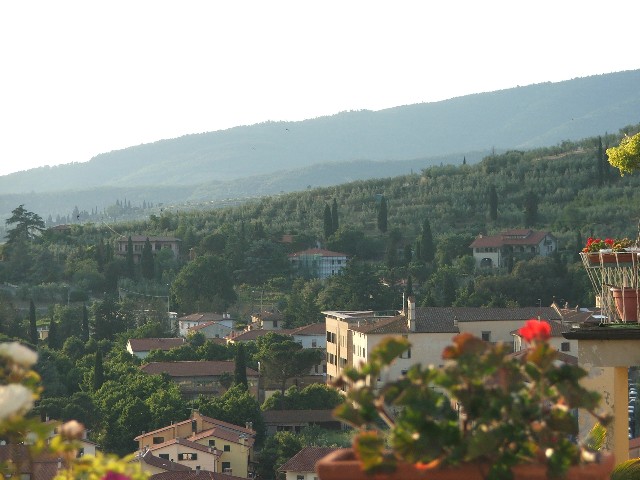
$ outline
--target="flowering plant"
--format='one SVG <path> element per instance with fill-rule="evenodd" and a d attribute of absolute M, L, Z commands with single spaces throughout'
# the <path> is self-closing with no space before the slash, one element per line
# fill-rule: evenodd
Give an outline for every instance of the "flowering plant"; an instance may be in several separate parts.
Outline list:
<path fill-rule="evenodd" d="M 608 238 L 604 239 L 589 237 L 585 246 L 581 252 L 588 253 L 596 253 L 602 250 L 610 250 L 613 252 L 623 251 L 632 246 L 632 242 L 628 238 L 616 239 Z"/>
<path fill-rule="evenodd" d="M 514 465 L 542 461 L 551 475 L 562 475 L 571 465 L 594 460 L 596 455 L 583 445 L 575 442 L 578 431 L 575 409 L 582 408 L 590 412 L 605 426 L 610 419 L 596 414 L 600 398 L 598 393 L 587 390 L 578 383 L 587 373 L 579 366 L 556 363 L 558 353 L 549 345 L 550 325 L 543 321 L 529 320 L 519 333 L 529 344 L 529 349 L 514 356 L 503 343 L 490 344 L 466 332 L 455 336 L 452 344 L 443 350 L 445 365 L 441 367 L 414 365 L 400 378 L 380 386 L 376 385 L 376 380 L 388 366 L 410 346 L 405 338 L 387 337 L 372 351 L 369 362 L 358 368 L 348 368 L 336 382 L 337 386 L 345 388 L 348 401 L 335 410 L 336 417 L 360 429 L 354 440 L 354 450 L 365 471 L 371 472 L 395 469 L 398 462 L 410 463 L 423 470 L 469 462 L 478 462 L 488 464 L 490 479 L 510 478 Z"/>
<path fill-rule="evenodd" d="M 140 465 L 130 462 L 131 458 L 121 458 L 100 454 L 77 457 L 79 447 L 78 442 L 84 435 L 84 427 L 74 419 L 60 426 L 58 434 L 51 439 L 52 425 L 41 422 L 39 418 L 30 417 L 29 412 L 39 398 L 41 390 L 39 376 L 32 368 L 37 361 L 37 353 L 17 342 L 0 343 L 0 437 L 11 445 L 27 445 L 29 458 L 23 459 L 19 453 L 22 449 L 15 449 L 16 459 L 9 455 L 7 462 L 0 464 L 0 472 L 7 477 L 19 476 L 21 464 L 25 461 L 30 461 L 33 455 L 49 453 L 60 457 L 67 468 L 58 472 L 57 480 L 85 479 L 92 480 L 146 480 L 149 475 L 142 471 Z"/>

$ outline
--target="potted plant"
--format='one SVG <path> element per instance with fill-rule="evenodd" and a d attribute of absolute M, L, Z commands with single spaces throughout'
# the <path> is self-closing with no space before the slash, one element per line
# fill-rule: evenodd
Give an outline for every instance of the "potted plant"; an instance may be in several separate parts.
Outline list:
<path fill-rule="evenodd" d="M 347 401 L 335 410 L 336 417 L 358 428 L 352 449 L 334 452 L 317 463 L 320 480 L 350 479 L 382 478 L 381 472 L 396 472 L 398 479 L 422 478 L 435 479 L 502 479 L 547 478 L 547 474 L 566 478 L 607 479 L 614 462 L 610 455 L 602 455 L 575 441 L 578 432 L 575 412 L 579 407 L 593 414 L 603 426 L 610 420 L 597 414 L 599 394 L 584 389 L 579 382 L 587 373 L 578 366 L 557 363 L 557 352 L 549 345 L 550 325 L 545 322 L 530 319 L 519 332 L 531 345 L 523 354 L 513 355 L 504 343 L 490 344 L 468 333 L 458 334 L 443 352 L 444 366 L 438 367 L 415 364 L 399 379 L 378 386 L 377 379 L 382 377 L 387 367 L 410 346 L 405 338 L 388 337 L 371 352 L 369 362 L 358 368 L 348 368 L 334 384 L 346 390 Z"/>
<path fill-rule="evenodd" d="M 614 265 L 625 264 L 629 264 L 633 262 L 632 243 L 628 238 L 617 239 L 605 238 L 605 239 L 589 237 L 584 248 L 582 249 L 582 253 L 587 257 L 588 261 L 591 266 L 599 266 L 602 264 L 610 264 Z"/>

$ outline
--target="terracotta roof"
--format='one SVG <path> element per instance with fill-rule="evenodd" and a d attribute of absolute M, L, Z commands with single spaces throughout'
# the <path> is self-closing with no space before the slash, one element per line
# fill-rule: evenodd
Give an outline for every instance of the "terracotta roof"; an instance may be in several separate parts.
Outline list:
<path fill-rule="evenodd" d="M 322 335 L 326 334 L 326 322 L 324 321 L 319 322 L 296 328 L 288 331 L 290 335 Z"/>
<path fill-rule="evenodd" d="M 178 318 L 179 321 L 194 321 L 198 322 L 213 321 L 219 321 L 224 319 L 224 314 L 210 312 L 198 313 L 194 313 L 189 315 Z"/>
<path fill-rule="evenodd" d="M 149 465 L 153 466 L 157 468 L 161 468 L 167 471 L 186 470 L 190 470 L 190 468 L 186 466 L 179 463 L 168 460 L 156 456 L 148 449 L 143 452 L 138 454 L 135 459 L 137 461 L 143 462 Z"/>
<path fill-rule="evenodd" d="M 319 410 L 270 410 L 262 412 L 263 418 L 267 424 L 281 424 L 300 423 L 339 422 L 333 415 L 333 409 Z"/>
<path fill-rule="evenodd" d="M 520 230 L 507 230 L 498 235 L 493 235 L 489 236 L 485 235 L 480 235 L 474 240 L 470 246 L 471 248 L 494 247 L 500 247 L 506 245 L 520 245 L 524 246 L 531 245 L 538 245 L 547 235 L 552 236 L 550 232 L 546 231 Z"/>
<path fill-rule="evenodd" d="M 313 248 L 314 249 L 309 249 L 302 251 L 289 254 L 289 258 L 304 256 L 313 255 L 319 255 L 325 257 L 348 257 L 348 255 L 344 253 L 335 252 L 323 249 Z"/>
<path fill-rule="evenodd" d="M 173 362 L 151 362 L 140 367 L 142 371 L 148 374 L 159 374 L 166 373 L 172 377 L 189 377 L 218 376 L 224 373 L 234 373 L 235 365 L 234 361 L 177 361 Z M 258 372 L 252 369 L 247 367 L 247 376 L 258 376 Z"/>
<path fill-rule="evenodd" d="M 189 469 L 188 471 L 176 471 L 159 473 L 151 476 L 149 480 L 240 480 L 238 479 L 247 480 L 242 477 L 219 473 L 215 473 L 207 470 L 193 470 Z"/>
<path fill-rule="evenodd" d="M 359 326 L 352 326 L 351 329 L 362 333 L 373 334 L 409 334 L 409 327 L 407 319 L 403 314 L 398 316 L 376 319 L 369 319 L 365 321 L 361 321 Z M 421 309 L 416 309 L 415 333 L 459 333 L 458 327 L 454 325 L 455 315 L 448 316 L 444 315 L 429 315 Z"/>
<path fill-rule="evenodd" d="M 318 460 L 338 449 L 335 447 L 305 447 L 281 466 L 278 470 L 280 472 L 284 472 L 288 471 L 295 472 L 315 472 L 315 465 Z"/>
<path fill-rule="evenodd" d="M 554 308 L 550 307 L 494 308 L 485 307 L 416 307 L 417 324 L 419 319 L 428 319 L 429 321 L 451 319 L 457 318 L 458 322 L 491 321 L 526 320 L 540 316 L 543 319 L 560 320 L 561 318 Z"/>
<path fill-rule="evenodd" d="M 19 466 L 21 474 L 30 475 L 31 480 L 52 480 L 58 473 L 58 455 L 46 454 L 40 454 L 32 458 L 27 446 L 23 445 L 6 445 L 0 445 L 0 464 L 5 465 L 8 460 L 11 460 L 14 464 Z M 63 462 L 63 468 L 67 468 Z"/>
<path fill-rule="evenodd" d="M 551 328 L 551 334 L 550 332 L 551 337 L 562 337 L 562 334 L 572 330 L 571 323 L 564 323 L 560 321 L 552 320 L 551 321 L 544 319 L 539 320 L 548 324 L 549 324 Z M 518 335 L 519 328 L 510 332 L 513 335 Z"/>
<path fill-rule="evenodd" d="M 143 338 L 141 339 L 129 339 L 130 346 L 134 352 L 142 352 L 154 350 L 161 350 L 165 351 L 181 346 L 185 344 L 185 338 Z"/>
<path fill-rule="evenodd" d="M 215 325 L 219 325 L 224 328 L 227 329 L 231 330 L 231 327 L 218 323 L 220 322 L 211 321 L 207 321 L 209 322 L 197 323 L 199 324 L 188 328 L 189 331 L 197 331 L 210 326 Z"/>
<path fill-rule="evenodd" d="M 396 316 L 392 317 L 362 321 L 355 325 L 351 326 L 351 329 L 360 333 L 375 334 L 408 333 L 407 319 L 402 316 Z"/>
<path fill-rule="evenodd" d="M 252 429 L 248 429 L 242 426 L 236 425 L 216 419 L 212 417 L 201 415 L 201 419 L 206 426 L 207 430 L 213 427 L 218 427 L 222 429 L 236 432 L 239 434 L 245 434 L 251 436 L 255 436 L 256 432 Z M 133 438 L 137 441 L 146 436 L 155 435 L 167 430 L 172 430 L 176 427 L 191 423 L 194 417 L 191 417 L 187 419 L 146 433 Z"/>

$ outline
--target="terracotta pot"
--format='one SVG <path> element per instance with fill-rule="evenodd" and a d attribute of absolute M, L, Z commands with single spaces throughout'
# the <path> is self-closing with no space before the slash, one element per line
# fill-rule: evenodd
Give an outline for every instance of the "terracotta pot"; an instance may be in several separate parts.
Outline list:
<path fill-rule="evenodd" d="M 395 472 L 387 473 L 368 474 L 363 471 L 352 449 L 340 449 L 326 456 L 316 463 L 316 470 L 320 480 L 486 480 L 490 465 L 479 463 L 464 464 L 459 466 L 438 468 L 429 470 L 419 470 L 412 465 L 406 464 L 400 464 Z M 614 459 L 612 455 L 606 453 L 600 463 L 570 467 L 565 480 L 608 480 L 614 465 Z M 542 464 L 527 464 L 513 467 L 513 480 L 547 480 L 547 467 Z"/>
<path fill-rule="evenodd" d="M 620 288 L 614 287 L 609 290 L 611 290 L 617 312 L 621 319 L 626 322 L 638 322 L 638 301 L 640 294 L 640 290 L 633 288 Z"/>

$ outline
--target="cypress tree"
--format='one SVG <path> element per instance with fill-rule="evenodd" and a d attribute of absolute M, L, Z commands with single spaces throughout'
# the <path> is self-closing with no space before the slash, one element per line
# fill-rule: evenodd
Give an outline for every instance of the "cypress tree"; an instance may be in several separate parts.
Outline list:
<path fill-rule="evenodd" d="M 89 341 L 90 332 L 89 334 L 88 312 L 86 305 L 83 305 L 82 317 L 81 334 L 81 339 L 85 342 Z"/>
<path fill-rule="evenodd" d="M 57 350 L 59 347 L 59 342 L 57 328 L 57 322 L 52 318 L 50 322 L 48 335 L 47 340 L 48 346 L 53 350 Z"/>
<path fill-rule="evenodd" d="M 152 246 L 148 237 L 147 237 L 142 251 L 140 267 L 141 267 L 141 272 L 143 277 L 150 280 L 154 278 L 154 260 Z"/>
<path fill-rule="evenodd" d="M 408 274 L 407 283 L 405 289 L 405 300 L 409 297 L 414 295 L 412 283 L 412 276 Z"/>
<path fill-rule="evenodd" d="M 430 224 L 428 220 L 429 219 L 425 219 L 422 226 L 420 241 L 421 260 L 425 262 L 432 262 L 435 257 L 435 249 Z"/>
<path fill-rule="evenodd" d="M 496 222 L 498 215 L 498 210 L 497 212 L 498 204 L 498 199 L 496 189 L 494 185 L 491 185 L 489 192 L 489 215 L 491 220 Z"/>
<path fill-rule="evenodd" d="M 332 234 L 336 232 L 339 228 L 338 209 L 337 203 L 335 198 L 334 197 L 331 211 L 332 227 Z"/>
<path fill-rule="evenodd" d="M 597 180 L 598 186 L 602 186 L 604 183 L 604 178 L 605 164 L 604 153 L 602 143 L 602 138 L 598 136 L 598 151 L 596 160 L 597 166 L 596 164 Z"/>
<path fill-rule="evenodd" d="M 248 384 L 246 372 L 246 356 L 243 342 L 239 342 L 236 349 L 235 356 L 234 383 L 236 385 L 244 385 L 245 388 L 248 388 Z"/>
<path fill-rule="evenodd" d="M 377 222 L 377 226 L 380 232 L 385 233 L 387 232 L 387 228 L 388 226 L 387 222 L 388 220 L 387 201 L 384 196 L 382 196 L 378 212 Z"/>
<path fill-rule="evenodd" d="M 127 276 L 132 279 L 135 277 L 135 271 L 133 251 L 133 245 L 132 238 L 130 235 L 128 238 L 126 257 L 126 262 Z"/>
<path fill-rule="evenodd" d="M 38 341 L 38 335 L 36 321 L 36 313 L 35 304 L 31 298 L 29 308 L 29 339 L 33 345 L 37 345 Z"/>
<path fill-rule="evenodd" d="M 538 197 L 533 191 L 529 191 L 526 195 L 524 205 L 524 221 L 525 227 L 531 227 L 536 223 L 538 214 Z"/>
<path fill-rule="evenodd" d="M 95 392 L 101 387 L 104 382 L 104 373 L 103 358 L 102 353 L 99 347 L 96 352 L 94 367 L 94 371 L 93 386 Z"/>
<path fill-rule="evenodd" d="M 328 204 L 325 204 L 324 215 L 324 234 L 325 240 L 329 238 L 332 235 L 333 231 L 333 227 L 331 210 Z"/>

